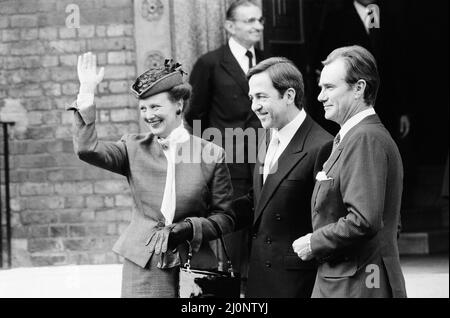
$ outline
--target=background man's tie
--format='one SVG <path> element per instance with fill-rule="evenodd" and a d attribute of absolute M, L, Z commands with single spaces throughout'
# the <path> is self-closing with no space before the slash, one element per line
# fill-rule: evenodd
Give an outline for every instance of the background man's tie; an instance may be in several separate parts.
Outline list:
<path fill-rule="evenodd" d="M 248 50 L 245 54 L 248 58 L 249 60 L 249 71 L 253 66 L 253 56 L 252 52 Z"/>

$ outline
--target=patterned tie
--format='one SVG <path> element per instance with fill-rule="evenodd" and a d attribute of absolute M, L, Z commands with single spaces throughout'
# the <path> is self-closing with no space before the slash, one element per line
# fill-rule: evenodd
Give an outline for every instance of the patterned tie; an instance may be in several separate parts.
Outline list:
<path fill-rule="evenodd" d="M 248 58 L 249 60 L 249 71 L 253 66 L 253 56 L 252 52 L 248 50 L 245 54 Z"/>
<path fill-rule="evenodd" d="M 341 139 L 340 136 L 339 132 L 335 137 L 333 142 L 332 153 L 335 151 L 339 144 Z"/>
<path fill-rule="evenodd" d="M 324 163 L 323 166 L 323 170 L 324 168 L 332 156 L 334 152 L 338 146 L 341 140 L 339 132 L 335 137 L 333 141 L 332 151 L 331 152 L 328 158 Z"/>
<path fill-rule="evenodd" d="M 274 131 L 269 145 L 265 159 L 263 173 L 263 183 L 265 182 L 268 175 L 275 162 L 274 158 L 275 158 L 276 153 L 280 142 L 279 139 L 278 134 Z"/>

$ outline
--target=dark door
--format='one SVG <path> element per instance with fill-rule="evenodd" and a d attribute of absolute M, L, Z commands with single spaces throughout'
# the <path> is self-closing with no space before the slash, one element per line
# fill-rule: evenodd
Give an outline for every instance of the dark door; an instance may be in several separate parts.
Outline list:
<path fill-rule="evenodd" d="M 448 31 L 448 1 L 444 0 L 425 1 L 421 0 L 402 0 L 407 17 L 403 37 L 407 40 L 406 49 L 408 53 L 405 58 L 399 59 L 395 67 L 404 64 L 408 65 L 406 74 L 397 74 L 408 82 L 407 88 L 402 94 L 407 98 L 412 122 L 411 132 L 408 138 L 398 141 L 402 154 L 405 171 L 404 201 L 403 208 L 405 230 L 411 230 L 416 226 L 420 228 L 427 228 L 426 220 L 432 220 L 430 210 L 434 211 L 438 226 L 448 227 L 448 185 L 443 187 L 448 181 L 448 175 L 444 177 L 445 165 L 448 160 L 449 112 Z M 266 21 L 264 36 L 264 50 L 272 56 L 285 56 L 296 64 L 304 76 L 306 95 L 306 111 L 320 124 L 334 135 L 340 127 L 323 118 L 323 109 L 316 99 L 319 92 L 317 88 L 317 76 L 313 68 L 316 41 L 325 14 L 353 0 L 263 0 L 263 10 Z M 446 199 L 442 193 L 442 188 L 446 188 Z M 397 56 L 398 52 L 392 51 L 393 56 Z M 391 107 L 396 107 L 394 99 Z M 423 213 L 428 213 L 428 218 L 424 217 Z"/>
<path fill-rule="evenodd" d="M 304 72 L 306 65 L 305 30 L 303 25 L 303 9 L 304 1 L 300 0 L 264 0 L 263 7 L 263 11 L 267 22 L 266 23 L 264 34 L 264 50 L 268 52 L 271 56 L 283 56 L 289 58 Z"/>
<path fill-rule="evenodd" d="M 326 121 L 323 117 L 323 110 L 316 100 L 318 94 L 317 85 L 317 75 L 312 65 L 315 60 L 314 56 L 316 49 L 315 47 L 317 43 L 316 39 L 320 29 L 323 18 L 327 10 L 341 6 L 345 0 L 263 0 L 263 13 L 267 21 L 265 26 L 264 35 L 264 49 L 269 56 L 281 56 L 286 57 L 293 61 L 303 74 L 305 86 L 305 105 L 306 110 L 316 121 L 333 134 L 337 132 L 338 127 L 334 122 Z"/>

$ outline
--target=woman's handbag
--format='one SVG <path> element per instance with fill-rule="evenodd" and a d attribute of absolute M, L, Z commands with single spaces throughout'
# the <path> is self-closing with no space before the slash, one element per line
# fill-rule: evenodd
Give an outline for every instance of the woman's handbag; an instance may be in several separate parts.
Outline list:
<path fill-rule="evenodd" d="M 188 254 L 186 263 L 180 268 L 179 277 L 179 298 L 240 298 L 240 277 L 239 273 L 235 273 L 232 266 L 224 241 L 220 227 L 213 221 L 211 221 L 220 236 L 220 241 L 227 260 L 228 271 L 195 269 L 191 267 L 190 262 L 192 258 L 192 247 L 188 241 Z"/>

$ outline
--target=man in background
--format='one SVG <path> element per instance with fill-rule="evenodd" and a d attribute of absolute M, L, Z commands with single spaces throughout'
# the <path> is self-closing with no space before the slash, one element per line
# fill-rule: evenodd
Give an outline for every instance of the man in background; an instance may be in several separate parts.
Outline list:
<path fill-rule="evenodd" d="M 185 115 L 186 122 L 192 127 L 195 134 L 195 120 L 200 120 L 202 131 L 210 127 L 218 129 L 221 134 L 221 140 L 212 140 L 225 148 L 234 191 L 234 197 L 241 196 L 249 191 L 251 184 L 251 179 L 254 163 L 249 163 L 247 150 L 252 149 L 256 152 L 256 140 L 237 138 L 233 142 L 231 147 L 225 144 L 225 128 L 248 130 L 252 128 L 257 136 L 257 128 L 261 127 L 258 119 L 251 110 L 251 103 L 248 97 L 249 88 L 246 76 L 247 72 L 262 59 L 262 53 L 254 46 L 261 40 L 264 21 L 260 7 L 252 1 L 246 0 L 239 0 L 232 3 L 228 9 L 224 26 L 230 37 L 228 43 L 216 50 L 201 56 L 195 64 L 190 76 L 190 83 L 193 88 L 193 97 Z M 243 230 L 225 236 L 225 241 L 230 252 L 233 265 L 239 270 L 244 278 L 246 277 L 248 252 L 248 230 Z"/>
<path fill-rule="evenodd" d="M 326 14 L 318 39 L 315 66 L 316 72 L 319 76 L 322 67 L 321 63 L 332 50 L 341 47 L 355 45 L 359 45 L 370 51 L 377 61 L 381 83 L 376 106 L 376 110 L 383 124 L 398 143 L 403 141 L 410 133 L 411 125 L 411 116 L 405 92 L 408 88 L 407 78 L 408 70 L 402 66 L 402 56 L 407 55 L 405 41 L 406 36 L 405 5 L 402 1 L 365 0 L 348 0 L 342 7 L 331 11 Z M 332 133 L 337 131 L 338 127 L 334 125 Z M 322 113 L 321 109 L 317 107 L 314 111 Z M 395 105 L 391 104 L 395 100 Z"/>

